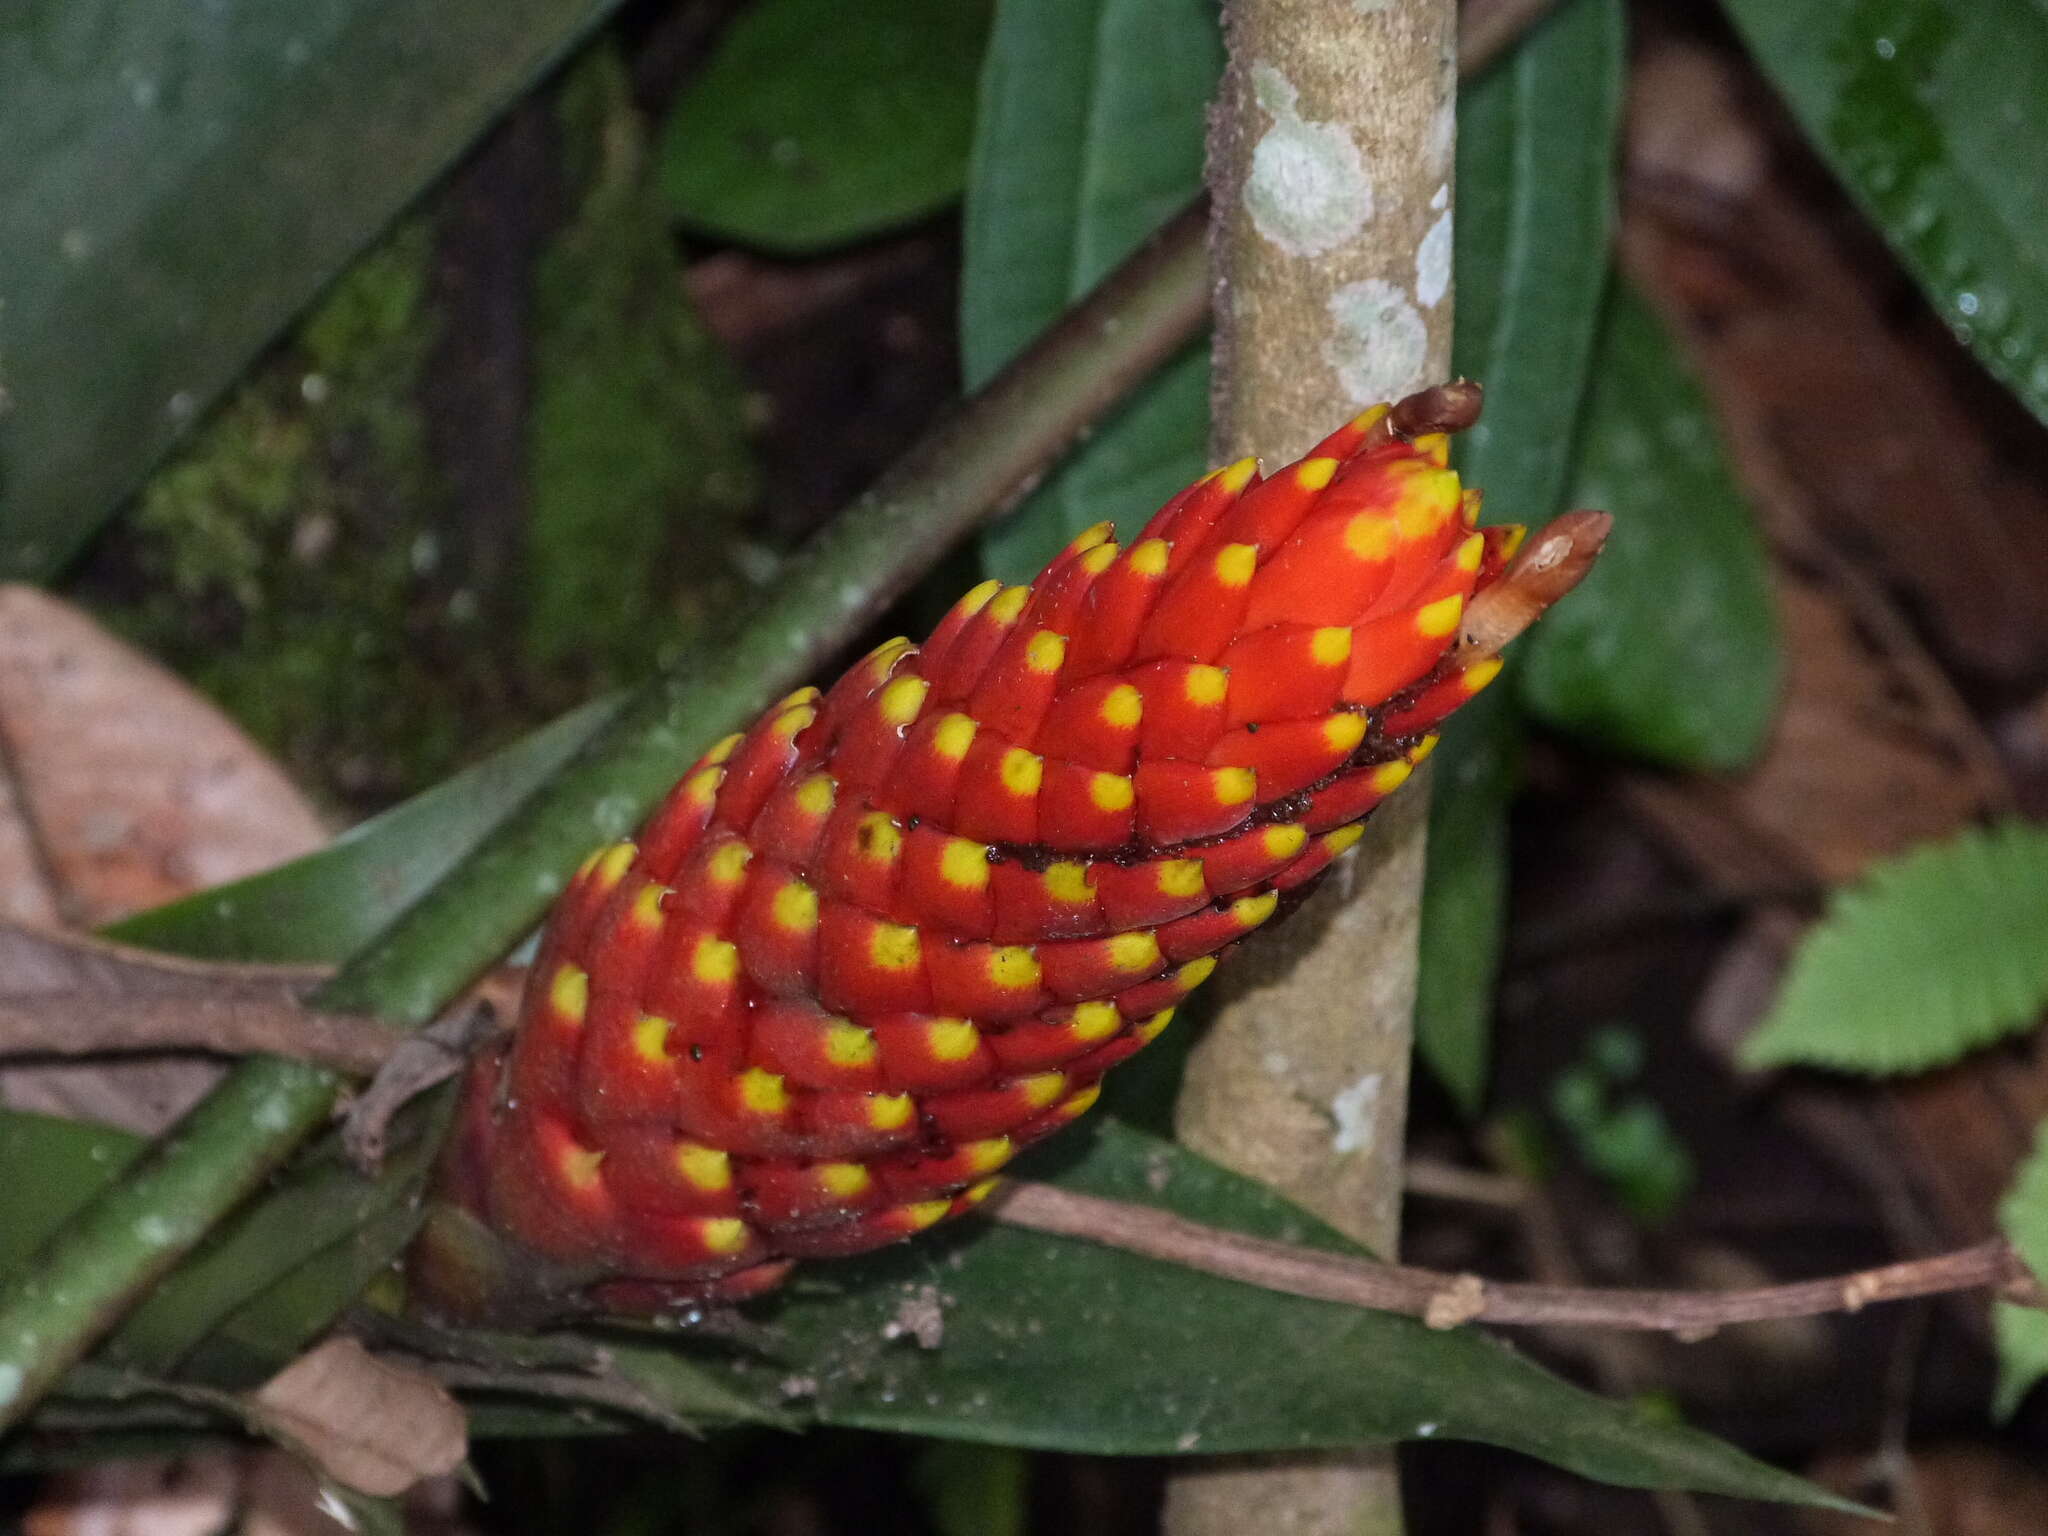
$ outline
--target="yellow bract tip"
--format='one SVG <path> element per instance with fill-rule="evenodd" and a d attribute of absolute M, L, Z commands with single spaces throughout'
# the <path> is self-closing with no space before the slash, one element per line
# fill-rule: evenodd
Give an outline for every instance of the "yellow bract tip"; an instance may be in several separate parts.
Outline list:
<path fill-rule="evenodd" d="M 921 962 L 921 944 L 918 930 L 914 927 L 889 923 L 878 923 L 872 933 L 869 954 L 876 965 L 886 970 L 899 971 L 913 968 Z"/>
<path fill-rule="evenodd" d="M 1212 472 L 1212 477 L 1224 490 L 1233 495 L 1241 493 L 1257 472 L 1257 460 L 1253 457 L 1246 457 Z"/>
<path fill-rule="evenodd" d="M 1467 573 L 1477 572 L 1482 562 L 1485 543 L 1485 536 L 1474 532 L 1461 542 L 1455 556 L 1455 563 L 1458 569 Z"/>
<path fill-rule="evenodd" d="M 833 809 L 836 802 L 836 782 L 829 774 L 820 772 L 809 776 L 800 783 L 795 796 L 799 808 L 807 815 L 814 817 L 826 815 Z"/>
<path fill-rule="evenodd" d="M 1114 524 L 1108 521 L 1101 521 L 1084 530 L 1071 541 L 1065 552 L 1070 555 L 1090 551 L 1106 543 L 1114 533 Z"/>
<path fill-rule="evenodd" d="M 1417 610 L 1414 621 L 1417 632 L 1428 638 L 1442 638 L 1455 632 L 1463 612 L 1464 598 L 1459 594 L 1453 594 L 1428 604 Z"/>
<path fill-rule="evenodd" d="M 1353 632 L 1349 627 L 1322 627 L 1314 631 L 1311 640 L 1312 659 L 1319 666 L 1332 667 L 1344 664 L 1349 660 L 1353 646 Z"/>
<path fill-rule="evenodd" d="M 1463 684 L 1467 696 L 1475 695 L 1493 681 L 1503 669 L 1504 663 L 1500 657 L 1492 657 L 1474 664 L 1463 672 Z"/>
<path fill-rule="evenodd" d="M 801 933 L 813 928 L 818 923 L 819 907 L 817 894 L 811 887 L 799 880 L 792 880 L 777 890 L 772 903 L 773 921 L 786 931 Z"/>
<path fill-rule="evenodd" d="M 1048 897 L 1054 902 L 1067 905 L 1089 904 L 1095 899 L 1096 891 L 1089 878 L 1089 865 L 1074 861 L 1060 861 L 1049 865 L 1042 875 L 1042 885 Z"/>
<path fill-rule="evenodd" d="M 1171 547 L 1165 540 L 1155 537 L 1144 540 L 1130 551 L 1128 562 L 1129 567 L 1134 573 L 1148 577 L 1156 577 L 1162 575 L 1168 567 Z"/>
<path fill-rule="evenodd" d="M 726 1152 L 691 1142 L 681 1142 L 674 1149 L 673 1160 L 677 1172 L 684 1180 L 700 1191 L 720 1191 L 731 1186 L 730 1158 Z"/>
<path fill-rule="evenodd" d="M 906 727 L 917 719 L 929 690 L 929 684 L 924 678 L 913 675 L 905 675 L 891 680 L 880 692 L 877 703 L 878 711 L 884 722 L 894 727 Z"/>
<path fill-rule="evenodd" d="M 1217 803 L 1224 805 L 1241 804 L 1252 799 L 1257 792 L 1257 777 L 1254 770 L 1242 766 L 1212 770 L 1212 787 Z"/>
<path fill-rule="evenodd" d="M 561 1153 L 560 1164 L 562 1175 L 571 1185 L 580 1190 L 586 1190 L 596 1185 L 605 1155 L 604 1150 L 572 1147 Z"/>
<path fill-rule="evenodd" d="M 833 1018 L 824 1031 L 824 1050 L 826 1058 L 833 1065 L 844 1068 L 858 1068 L 872 1065 L 878 1056 L 878 1049 L 873 1033 L 845 1018 Z"/>
<path fill-rule="evenodd" d="M 1057 1101 L 1065 1091 L 1066 1079 L 1063 1073 L 1054 1071 L 1027 1076 L 1016 1080 L 1013 1086 L 1021 1090 L 1026 1102 L 1034 1107 L 1044 1108 Z"/>
<path fill-rule="evenodd" d="M 1323 840 L 1325 847 L 1333 857 L 1346 851 L 1360 841 L 1364 834 L 1364 823 L 1353 823 L 1326 834 Z"/>
<path fill-rule="evenodd" d="M 938 1017 L 929 1021 L 925 1028 L 926 1048 L 934 1059 L 943 1062 L 958 1062 L 972 1057 L 979 1048 L 980 1036 L 977 1027 L 969 1020 L 953 1017 Z"/>
<path fill-rule="evenodd" d="M 1090 798 L 1096 808 L 1107 813 L 1114 813 L 1130 808 L 1135 798 L 1134 783 L 1130 777 L 1097 771 L 1090 780 Z"/>
<path fill-rule="evenodd" d="M 1347 754 L 1356 749 L 1365 738 L 1368 725 L 1364 717 L 1349 713 L 1339 713 L 1326 718 L 1323 727 L 1323 738 L 1331 750 Z"/>
<path fill-rule="evenodd" d="M 1013 945 L 996 948 L 990 955 L 987 972 L 991 985 L 1007 990 L 1022 990 L 1035 988 L 1041 979 L 1041 968 L 1035 952 L 1031 948 Z"/>
<path fill-rule="evenodd" d="M 871 1095 L 867 1104 L 867 1122 L 872 1129 L 883 1131 L 898 1130 L 911 1123 L 915 1115 L 915 1103 L 907 1093 Z"/>
<path fill-rule="evenodd" d="M 1003 1166 L 1014 1154 L 1014 1145 L 1007 1136 L 998 1136 L 971 1143 L 962 1149 L 968 1169 L 975 1174 L 987 1174 Z"/>
<path fill-rule="evenodd" d="M 1169 1008 L 1158 1012 L 1140 1024 L 1135 1032 L 1148 1043 L 1162 1033 L 1171 1022 L 1175 1011 Z"/>
<path fill-rule="evenodd" d="M 950 837 L 942 849 L 940 871 L 943 879 L 949 884 L 965 890 L 978 890 L 987 886 L 991 878 L 987 846 L 968 839 Z"/>
<path fill-rule="evenodd" d="M 1098 713 L 1104 722 L 1119 729 L 1128 729 L 1140 723 L 1143 712 L 1143 694 L 1131 684 L 1117 684 L 1104 697 Z"/>
<path fill-rule="evenodd" d="M 1306 828 L 1298 824 L 1280 823 L 1269 827 L 1265 832 L 1263 842 L 1267 856 L 1273 858 L 1290 858 L 1304 847 L 1308 836 Z"/>
<path fill-rule="evenodd" d="M 1066 638 L 1047 629 L 1034 633 L 1026 645 L 1026 663 L 1030 670 L 1041 675 L 1056 674 L 1060 669 L 1064 660 L 1067 645 Z"/>
<path fill-rule="evenodd" d="M 872 1185 L 872 1176 L 864 1165 L 851 1162 L 832 1162 L 817 1165 L 814 1170 L 819 1186 L 826 1194 L 836 1199 L 846 1199 L 865 1193 Z"/>
<path fill-rule="evenodd" d="M 1313 491 L 1320 491 L 1329 485 L 1338 467 L 1339 461 L 1328 457 L 1306 459 L 1297 466 L 1296 475 L 1297 481 L 1303 488 Z"/>
<path fill-rule="evenodd" d="M 1352 517 L 1346 524 L 1343 539 L 1346 550 L 1360 562 L 1375 563 L 1391 558 L 1396 532 L 1394 523 L 1380 512 L 1362 512 Z"/>
<path fill-rule="evenodd" d="M 1106 1001 L 1093 1001 L 1080 1004 L 1074 1010 L 1069 1022 L 1073 1034 L 1082 1041 L 1091 1042 L 1106 1038 L 1121 1027 L 1123 1017 L 1114 1004 Z"/>
<path fill-rule="evenodd" d="M 700 1231 L 702 1241 L 706 1249 L 716 1254 L 729 1255 L 743 1251 L 747 1246 L 750 1234 L 744 1221 L 734 1217 L 713 1217 L 703 1221 Z"/>
<path fill-rule="evenodd" d="M 725 763 L 744 738 L 743 733 L 734 732 L 720 739 L 705 756 L 704 761 L 706 765 L 715 765 Z"/>
<path fill-rule="evenodd" d="M 1418 765 L 1427 759 L 1434 751 L 1439 743 L 1440 737 L 1435 733 L 1430 733 L 1420 739 L 1407 755 L 1407 761 L 1412 765 Z"/>
<path fill-rule="evenodd" d="M 1277 906 L 1278 892 L 1269 891 L 1259 895 L 1241 898 L 1232 904 L 1230 909 L 1233 919 L 1247 927 L 1255 927 L 1270 918 Z"/>
<path fill-rule="evenodd" d="M 782 1076 L 759 1068 L 750 1067 L 740 1073 L 737 1080 L 741 1104 L 751 1113 L 774 1116 L 786 1113 L 790 1105 L 790 1097 Z"/>
<path fill-rule="evenodd" d="M 664 1065 L 669 1061 L 667 1042 L 671 1027 L 670 1021 L 657 1015 L 643 1014 L 632 1029 L 632 1043 L 636 1054 L 651 1064 Z"/>
<path fill-rule="evenodd" d="M 550 985 L 549 998 L 553 1010 L 571 1023 L 581 1023 L 586 1009 L 588 997 L 588 976 L 582 969 L 572 964 L 565 963 L 558 966 Z"/>
<path fill-rule="evenodd" d="M 1391 792 L 1405 782 L 1413 771 L 1412 765 L 1403 759 L 1381 765 L 1373 771 L 1371 783 L 1374 788 L 1383 795 Z"/>
<path fill-rule="evenodd" d="M 1129 973 L 1145 971 L 1158 964 L 1163 957 L 1155 935 L 1150 929 L 1113 935 L 1106 941 L 1110 962 L 1117 970 Z"/>
<path fill-rule="evenodd" d="M 1005 751 L 1000 764 L 1000 777 L 1003 785 L 1010 793 L 1022 797 L 1035 796 L 1039 791 L 1043 777 L 1043 758 L 1021 748 L 1013 747 Z"/>
<path fill-rule="evenodd" d="M 963 595 L 956 605 L 956 610 L 964 617 L 971 617 L 979 612 L 1002 588 L 1003 584 L 998 580 L 991 578 L 976 585 Z"/>
<path fill-rule="evenodd" d="M 1190 991 L 1199 986 L 1209 978 L 1217 965 L 1214 956 L 1201 956 L 1184 964 L 1176 974 L 1177 984 L 1185 990 Z"/>
<path fill-rule="evenodd" d="M 1081 559 L 1081 567 L 1092 576 L 1099 576 L 1114 563 L 1120 552 L 1119 546 L 1113 543 L 1106 543 L 1089 550 Z"/>
<path fill-rule="evenodd" d="M 1251 544 L 1236 543 L 1224 546 L 1215 557 L 1214 570 L 1219 581 L 1226 587 L 1238 587 L 1249 583 L 1257 568 L 1257 548 Z"/>
<path fill-rule="evenodd" d="M 1162 894 L 1183 899 L 1204 894 L 1206 890 L 1204 867 L 1200 859 L 1165 860 L 1157 866 L 1156 877 L 1157 887 Z"/>
<path fill-rule="evenodd" d="M 707 872 L 714 882 L 721 885 L 735 884 L 743 878 L 752 857 L 751 847 L 738 839 L 721 844 L 712 854 L 707 863 Z"/>
<path fill-rule="evenodd" d="M 978 732 L 978 723 L 970 716 L 960 713 L 950 713 L 942 719 L 934 732 L 932 739 L 934 750 L 947 759 L 956 761 L 965 757 Z"/>
<path fill-rule="evenodd" d="M 863 816 L 857 825 L 855 841 L 858 848 L 869 859 L 878 863 L 891 863 L 900 855 L 902 840 L 901 830 L 887 813 L 874 811 Z"/>
<path fill-rule="evenodd" d="M 693 952 L 691 966 L 693 977 L 706 984 L 721 985 L 732 982 L 739 973 L 739 961 L 737 947 L 729 941 L 707 935 L 698 940 Z"/>
<path fill-rule="evenodd" d="M 1030 597 L 1030 589 L 1025 586 L 1013 586 L 1004 589 L 989 606 L 990 616 L 1003 625 L 1013 624 L 1022 612 Z"/>
<path fill-rule="evenodd" d="M 1210 665 L 1195 665 L 1186 675 L 1183 691 L 1188 702 L 1205 707 L 1221 704 L 1228 695 L 1228 674 L 1223 668 Z"/>

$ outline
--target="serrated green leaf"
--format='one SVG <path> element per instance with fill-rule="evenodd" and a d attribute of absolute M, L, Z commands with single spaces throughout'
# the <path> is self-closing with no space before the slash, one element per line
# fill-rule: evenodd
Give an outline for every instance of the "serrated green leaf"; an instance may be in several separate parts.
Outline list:
<path fill-rule="evenodd" d="M 2034 1148 L 2020 1169 L 2012 1189 L 2000 1207 L 2002 1231 L 2038 1279 L 2048 1285 L 2048 1121 L 2038 1127 Z M 2000 1375 L 1994 1410 L 2000 1418 L 2010 1417 L 2032 1386 L 2048 1376 L 2048 1313 L 2001 1303 L 1997 1309 L 1996 1328 Z M 2043 842 L 2044 855 L 2048 855 L 2048 839 Z"/>
<path fill-rule="evenodd" d="M 108 936 L 133 944 L 206 959 L 336 964 L 359 947 L 436 882 L 571 757 L 616 711 L 623 699 L 614 695 L 580 707 L 436 786 L 345 833 L 325 848 L 262 873 L 138 914 L 106 929 Z"/>
<path fill-rule="evenodd" d="M 1568 1385 L 1477 1330 L 1434 1331 L 1410 1319 L 1279 1295 L 1099 1246 L 997 1226 L 969 1225 L 863 1258 L 802 1271 L 763 1321 L 775 1332 L 774 1360 L 731 1367 L 759 1393 L 799 1376 L 819 1421 L 987 1443 L 1101 1454 L 1201 1454 L 1343 1446 L 1413 1437 L 1469 1438 L 1518 1449 L 1588 1476 L 1634 1486 L 1664 1486 L 1841 1506 L 1826 1493 L 1694 1430 L 1662 1423 Z M 1230 1229 L 1352 1253 L 1360 1250 L 1271 1191 L 1167 1142 L 1106 1121 L 1079 1143 L 1046 1149 L 1065 1164 L 1054 1182 L 1094 1194 L 1159 1206 Z M 942 1308 L 943 1341 L 929 1350 L 894 1323 L 906 1303 Z"/>
<path fill-rule="evenodd" d="M 27 0 L 0 13 L 0 273 L 6 273 L 0 355 L 9 407 L 0 417 L 0 578 L 44 576 L 61 565 L 286 322 L 477 136 L 498 111 L 612 8 L 609 0 L 297 0 L 289 6 L 132 5 L 120 0 Z"/>
<path fill-rule="evenodd" d="M 1416 1047 L 1420 1056 L 1468 1116 L 1480 1109 L 1491 1060 L 1491 1024 L 1504 932 L 1508 882 L 1507 810 L 1520 777 L 1521 728 L 1507 689 L 1481 695 L 1448 721 L 1436 754 L 1420 924 L 1420 964 L 1415 1012 Z"/>
<path fill-rule="evenodd" d="M 810 252 L 862 238 L 938 210 L 961 192 L 974 113 L 974 80 L 987 34 L 992 0 L 869 0 L 853 9 L 836 0 L 767 0 L 744 11 L 727 29 L 710 61 L 679 98 L 662 130 L 659 148 L 661 186 L 673 216 L 700 230 L 778 251 Z"/>
<path fill-rule="evenodd" d="M 1543 723 L 1611 748 L 1691 768 L 1738 769 L 1760 749 L 1774 710 L 1782 665 L 1763 546 L 1723 456 L 1708 406 L 1652 311 L 1619 281 L 1609 289 L 1572 478 L 1572 502 L 1614 512 L 1615 528 L 1593 573 L 1530 634 L 1512 667 L 1520 700 Z"/>
<path fill-rule="evenodd" d="M 1624 18 L 1619 0 L 1575 0 L 1544 21 L 1510 56 L 1459 95 L 1455 235 L 1457 290 L 1453 371 L 1486 386 L 1482 419 L 1457 441 L 1458 466 L 1467 483 L 1483 487 L 1493 520 L 1538 523 L 1561 510 L 1606 287 L 1617 137 L 1625 57 Z"/>
<path fill-rule="evenodd" d="M 1802 1064 L 1876 1074 L 1909 1073 L 1940 1065 L 2032 1025 L 2048 1003 L 2048 827 L 2009 822 L 1990 829 L 1974 829 L 1874 866 L 1861 882 L 1836 893 L 1823 920 L 1804 938 L 1770 1014 L 1743 1047 L 1742 1058 L 1752 1068 Z"/>
<path fill-rule="evenodd" d="M 677 636 L 678 619 L 701 626 L 744 583 L 727 558 L 731 523 L 755 496 L 756 478 L 747 443 L 743 389 L 736 371 L 701 322 L 679 277 L 673 244 L 649 191 L 643 128 L 620 51 L 610 43 L 592 48 L 562 84 L 557 112 L 574 209 L 540 256 L 534 276 L 534 396 L 529 441 L 524 630 L 527 651 L 542 663 L 577 658 L 630 674 L 647 670 L 661 641 Z"/>
<path fill-rule="evenodd" d="M 965 212 L 961 335 L 964 381 L 975 388 L 1198 192 L 1202 183 L 1204 113 L 1222 69 L 1222 49 L 1213 0 L 1083 0 L 1055 7 L 1030 0 L 1000 0 L 983 72 Z M 985 569 L 1011 580 L 1026 578 L 1080 530 L 1102 520 L 1142 518 L 1204 468 L 1208 418 L 1206 341 L 1195 344 L 1136 391 L 1022 506 L 981 541 Z"/>
<path fill-rule="evenodd" d="M 1784 95 L 1809 135 L 1883 233 L 1953 330 L 2038 416 L 2048 420 L 2048 202 L 2041 197 L 2037 125 L 2042 81 L 2048 78 L 2048 13 L 2032 0 L 1817 0 L 1793 6 L 1777 0 L 1728 0 L 1727 9 L 1767 75 Z"/>

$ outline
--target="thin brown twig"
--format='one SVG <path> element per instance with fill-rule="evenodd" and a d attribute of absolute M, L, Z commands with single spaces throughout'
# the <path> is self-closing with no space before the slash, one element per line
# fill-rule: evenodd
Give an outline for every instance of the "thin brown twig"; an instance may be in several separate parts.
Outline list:
<path fill-rule="evenodd" d="M 0 1056 L 62 1056 L 171 1051 L 234 1055 L 274 1054 L 313 1061 L 354 1076 L 373 1072 L 382 1064 L 399 1038 L 387 1027 L 368 1016 L 312 1010 L 288 996 L 259 997 L 224 990 L 220 995 L 137 995 L 89 988 L 0 997 Z"/>
<path fill-rule="evenodd" d="M 1013 1185 L 991 1208 L 998 1220 L 1029 1229 L 1093 1241 L 1278 1292 L 1412 1316 L 1438 1328 L 1476 1321 L 1504 1325 L 1601 1327 L 1667 1332 L 1688 1340 L 1705 1337 L 1728 1324 L 1860 1310 L 1873 1303 L 1989 1287 L 2019 1304 L 2048 1308 L 2048 1294 L 2001 1237 L 1948 1253 L 1810 1281 L 1722 1291 L 1585 1288 L 1503 1281 L 1348 1258 L 1208 1227 L 1147 1206 L 1085 1195 L 1040 1184 Z"/>

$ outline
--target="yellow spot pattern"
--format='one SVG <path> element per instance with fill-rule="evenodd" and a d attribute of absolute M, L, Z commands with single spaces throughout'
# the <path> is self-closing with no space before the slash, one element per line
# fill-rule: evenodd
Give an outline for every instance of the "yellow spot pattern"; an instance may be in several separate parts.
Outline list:
<path fill-rule="evenodd" d="M 954 837 L 948 839 L 941 852 L 940 871 L 943 879 L 949 884 L 965 890 L 981 890 L 990 883 L 990 870 L 987 846 L 969 839 Z"/>
<path fill-rule="evenodd" d="M 921 947 L 919 933 L 915 927 L 880 922 L 874 929 L 870 943 L 870 957 L 879 968 L 891 971 L 907 971 L 921 964 Z"/>

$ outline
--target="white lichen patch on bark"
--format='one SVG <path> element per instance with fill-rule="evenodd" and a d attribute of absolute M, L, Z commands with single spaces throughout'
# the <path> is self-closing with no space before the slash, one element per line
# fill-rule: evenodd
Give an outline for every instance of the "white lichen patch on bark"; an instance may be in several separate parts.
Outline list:
<path fill-rule="evenodd" d="M 1425 365 L 1429 342 L 1428 329 L 1418 308 L 1401 288 L 1383 279 L 1371 278 L 1343 285 L 1328 300 L 1330 328 L 1322 349 L 1323 358 L 1332 368 L 1351 408 L 1355 409 L 1400 396 Z"/>
<path fill-rule="evenodd" d="M 1434 308 L 1449 290 L 1452 268 L 1453 234 L 1451 213 L 1447 207 L 1426 233 L 1416 252 L 1415 296 L 1424 307 Z"/>
<path fill-rule="evenodd" d="M 1299 112 L 1299 91 L 1276 67 L 1262 62 L 1252 66 L 1251 75 L 1256 102 L 1273 120 L 1254 148 L 1243 192 L 1244 206 L 1258 232 L 1290 255 L 1311 256 L 1331 250 L 1353 239 L 1373 216 L 1373 187 L 1357 145 L 1342 124 L 1306 121 Z"/>
<path fill-rule="evenodd" d="M 1381 1073 L 1373 1072 L 1363 1076 L 1336 1095 L 1331 1104 L 1331 1114 L 1337 1126 L 1332 1148 L 1338 1155 L 1372 1151 L 1377 1139 L 1377 1112 L 1384 1081 Z"/>

